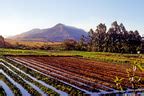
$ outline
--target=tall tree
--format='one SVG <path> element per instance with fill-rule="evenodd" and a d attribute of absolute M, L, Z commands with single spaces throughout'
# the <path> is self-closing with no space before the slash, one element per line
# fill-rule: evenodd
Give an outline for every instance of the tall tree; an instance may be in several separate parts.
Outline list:
<path fill-rule="evenodd" d="M 85 42 L 87 46 L 88 47 L 84 47 L 89 51 L 95 51 L 102 52 L 100 51 L 109 52 L 126 53 L 136 53 L 139 48 L 140 48 L 141 44 L 141 39 L 142 39 L 137 30 L 135 31 L 127 31 L 125 27 L 121 22 L 120 26 L 117 22 L 118 21 L 114 21 L 111 25 L 111 26 L 107 32 L 107 28 L 106 25 L 101 23 L 97 26 L 95 31 L 93 31 L 93 29 L 90 30 L 88 34 L 88 36 L 85 41 L 87 42 Z"/>

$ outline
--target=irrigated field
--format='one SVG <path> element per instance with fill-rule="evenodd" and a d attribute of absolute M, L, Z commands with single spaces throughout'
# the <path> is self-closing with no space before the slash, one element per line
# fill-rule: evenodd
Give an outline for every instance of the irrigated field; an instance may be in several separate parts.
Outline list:
<path fill-rule="evenodd" d="M 94 94 L 98 94 L 113 93 L 118 92 L 115 85 L 114 80 L 116 76 L 123 78 L 124 78 L 124 80 L 122 84 L 123 87 L 128 89 L 132 87 L 128 79 L 126 71 L 127 68 L 131 67 L 130 65 L 114 64 L 110 63 L 98 62 L 93 60 L 87 59 L 85 59 L 81 57 L 71 57 L 65 56 L 61 57 L 51 56 L 7 56 L 3 66 L 7 66 L 8 67 L 17 73 L 18 77 L 20 75 L 23 79 L 27 81 L 26 84 L 41 87 L 45 87 L 43 88 L 39 91 L 36 93 L 42 94 L 42 92 L 46 94 L 52 94 L 67 95 L 69 94 L 74 95 Z M 144 73 L 141 73 L 137 72 L 136 74 L 140 76 L 144 76 Z M 47 84 L 47 86 L 40 82 L 37 81 L 39 80 Z M 38 90 L 34 87 L 33 91 L 34 89 L 36 91 Z M 144 85 L 142 84 L 141 84 L 140 88 Z M 58 91 L 58 89 L 60 90 L 62 91 Z M 45 89 L 46 90 L 42 90 L 42 89 Z M 49 90 L 51 91 L 46 91 Z"/>

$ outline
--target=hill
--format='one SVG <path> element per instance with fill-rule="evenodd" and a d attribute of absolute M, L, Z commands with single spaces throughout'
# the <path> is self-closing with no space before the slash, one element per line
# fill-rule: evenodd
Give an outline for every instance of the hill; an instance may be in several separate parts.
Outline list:
<path fill-rule="evenodd" d="M 39 41 L 48 42 L 46 41 L 58 42 L 65 41 L 63 40 L 70 39 L 79 40 L 82 35 L 87 35 L 87 31 L 86 33 L 84 30 L 77 28 L 69 26 L 67 26 L 63 24 L 60 23 L 51 28 L 43 29 L 33 29 L 27 32 L 25 32 L 21 34 L 8 38 L 9 39 L 17 40 L 22 41 Z"/>
<path fill-rule="evenodd" d="M 0 47 L 5 47 L 5 43 L 4 38 L 3 36 L 0 36 Z"/>

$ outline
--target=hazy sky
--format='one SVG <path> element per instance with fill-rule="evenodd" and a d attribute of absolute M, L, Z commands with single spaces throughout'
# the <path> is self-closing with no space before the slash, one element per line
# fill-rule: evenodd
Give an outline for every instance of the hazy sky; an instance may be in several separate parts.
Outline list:
<path fill-rule="evenodd" d="M 109 26 L 113 21 L 117 20 L 118 22 L 122 22 L 126 27 L 129 31 L 129 29 L 135 30 L 135 29 L 139 30 L 141 34 L 144 34 L 144 0 L 0 0 L 0 34 L 4 35 L 5 36 L 9 36 L 21 33 L 30 30 L 34 28 L 46 28 L 51 27 L 58 23 L 63 23 L 69 25 L 71 25 L 77 27 L 82 28 L 87 31 L 91 28 L 93 28 L 97 25 L 102 22 Z"/>

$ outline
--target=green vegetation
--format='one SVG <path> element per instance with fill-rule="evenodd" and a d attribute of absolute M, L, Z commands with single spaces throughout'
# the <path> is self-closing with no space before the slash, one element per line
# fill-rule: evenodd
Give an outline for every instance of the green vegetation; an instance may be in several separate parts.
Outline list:
<path fill-rule="evenodd" d="M 133 65 L 133 68 L 131 70 L 130 68 L 126 70 L 127 72 L 128 78 L 131 84 L 131 88 L 134 89 L 140 88 L 139 87 L 141 79 L 141 77 L 137 75 L 136 76 L 137 67 Z"/>
<path fill-rule="evenodd" d="M 121 53 L 136 53 L 143 50 L 143 42 L 142 38 L 137 30 L 133 31 L 130 31 L 126 30 L 125 26 L 122 23 L 119 25 L 116 20 L 115 22 L 113 22 L 111 26 L 107 31 L 107 28 L 105 24 L 100 23 L 96 28 L 97 29 L 90 29 L 88 36 L 83 36 L 79 42 L 77 43 L 79 44 L 75 44 L 75 50 L 93 51 L 96 52 L 104 52 Z M 70 47 L 69 49 L 74 46 L 69 46 L 72 44 L 70 43 L 65 43 L 68 47 Z"/>
<path fill-rule="evenodd" d="M 1 64 L 0 68 L 7 74 L 16 82 L 17 82 L 23 86 L 26 90 L 28 90 L 29 93 L 36 96 L 41 96 L 39 92 L 38 94 L 38 91 L 33 88 L 28 84 L 21 78 L 18 76 L 16 75 L 18 74 L 15 74 L 12 72 L 7 68 L 2 65 Z"/>
<path fill-rule="evenodd" d="M 42 85 L 31 80 L 31 79 L 20 72 L 19 73 L 16 69 L 12 68 L 13 67 L 9 65 L 5 62 L 9 62 L 10 63 L 21 70 L 22 70 L 33 77 L 38 78 L 36 79 L 41 80 L 43 81 L 49 85 L 53 86 L 58 89 L 68 93 L 68 94 L 73 95 L 75 94 L 76 96 L 76 94 L 80 96 L 85 96 L 84 93 L 77 89 L 61 82 L 55 79 L 42 74 L 29 68 L 16 63 L 5 58 L 5 59 L 2 60 L 2 62 L 8 66 L 10 68 L 14 69 L 15 73 L 16 72 L 24 78 L 33 83 L 37 86 L 39 87 L 45 92 L 51 95 L 59 96 L 59 94 L 58 94 L 52 90 L 43 86 Z"/>
<path fill-rule="evenodd" d="M 100 52 L 95 52 L 77 51 L 55 51 L 37 50 L 29 50 L 11 49 L 7 49 L 1 48 L 0 51 L 1 58 L 3 58 L 4 55 L 26 55 L 51 56 L 74 56 L 78 58 L 82 58 L 91 59 L 93 60 L 107 62 L 117 64 L 122 64 L 126 66 L 129 65 L 135 65 L 137 66 L 137 70 L 143 70 L 144 62 L 143 54 L 124 54 L 118 53 Z M 48 84 L 53 86 L 56 88 L 66 92 L 69 94 L 76 94 L 78 93 L 82 95 L 83 93 L 80 91 L 68 85 L 62 83 L 57 80 L 55 80 L 52 78 L 50 78 L 35 71 L 23 66 L 20 66 L 20 65 L 10 61 L 7 62 L 9 62 L 15 66 L 19 68 L 32 76 L 47 83 Z M 15 69 L 10 66 L 9 67 L 6 63 L 7 66 L 28 81 L 32 82 L 34 84 L 40 88 L 42 90 L 48 94 L 54 94 L 56 93 L 52 90 L 48 90 L 50 89 L 46 88 L 40 84 L 32 80 L 23 74 L 19 72 Z M 143 78 L 141 79 L 142 81 L 140 81 L 136 74 L 131 74 L 133 69 L 128 69 L 127 71 L 129 76 L 129 80 L 131 83 L 131 87 L 135 89 L 136 88 L 137 88 L 139 84 L 137 83 L 142 82 L 143 82 Z M 121 84 L 123 81 L 123 79 L 117 76 L 115 79 L 113 78 L 116 85 L 116 89 L 123 90 L 123 86 Z M 36 92 L 27 85 L 22 85 L 28 90 L 33 90 L 32 93 L 33 94 Z M 16 80 L 20 83 L 25 83 L 23 82 Z M 11 74 L 11 73 L 7 73 L 10 74 L 14 77 L 16 76 Z M 131 80 L 134 78 L 134 81 Z M 14 80 L 16 79 L 14 78 L 13 78 Z M 37 91 L 36 93 L 38 94 Z M 4 68 L 3 70 L 5 70 Z"/>
<path fill-rule="evenodd" d="M 59 56 L 79 56 L 85 58 L 93 59 L 94 60 L 108 62 L 120 64 L 134 64 L 135 61 L 142 61 L 138 64 L 142 64 L 140 65 L 144 64 L 144 59 L 143 57 L 144 55 L 141 54 L 141 56 L 138 54 L 125 54 L 117 53 L 101 52 L 93 52 L 77 51 L 60 51 L 56 52 L 49 52 L 50 55 Z"/>
<path fill-rule="evenodd" d="M 0 53 L 1 57 L 3 55 L 41 55 L 56 56 L 79 56 L 84 58 L 95 59 L 93 60 L 108 62 L 120 64 L 134 64 L 134 62 L 139 61 L 140 61 L 139 65 L 143 66 L 144 62 L 144 57 L 143 59 L 144 55 L 142 54 L 125 54 L 117 53 L 101 52 L 93 52 L 77 51 L 52 51 L 36 50 L 28 50 L 12 49 L 6 49 L 2 48 L 1 50 L 0 48 Z"/>
<path fill-rule="evenodd" d="M 117 75 L 115 79 L 114 80 L 114 81 L 116 85 L 116 89 L 118 89 L 122 91 L 123 89 L 121 84 L 123 80 L 123 78 L 119 78 Z"/>
<path fill-rule="evenodd" d="M 1 57 L 3 55 L 48 55 L 47 51 L 37 50 L 29 50 L 15 49 L 10 49 L 0 48 L 0 53 Z"/>
<path fill-rule="evenodd" d="M 44 86 L 40 83 L 35 81 L 28 76 L 19 71 L 10 65 L 6 63 L 9 63 L 3 60 L 0 61 L 2 62 L 8 67 L 18 74 L 20 75 L 18 76 L 20 76 L 26 80 L 32 83 L 37 86 L 46 93 L 49 94 L 51 94 L 52 96 L 52 94 L 56 96 L 59 96 L 59 94 L 55 92 L 51 89 Z M 32 69 L 31 72 L 32 74 Z M 36 77 L 36 72 L 35 75 Z M 21 66 L 20 64 L 19 66 Z M 18 67 L 17 65 L 16 67 Z M 29 70 L 28 68 L 27 70 Z"/>
<path fill-rule="evenodd" d="M 133 89 L 135 93 L 135 90 L 141 87 L 139 86 L 141 85 L 143 81 L 142 77 L 137 74 L 135 74 L 139 71 L 143 71 L 141 70 L 142 69 L 138 70 L 138 66 L 136 64 L 131 67 L 133 68 L 130 68 L 126 69 L 127 75 L 128 78 L 127 78 L 130 84 L 130 89 Z M 116 78 L 114 80 L 116 89 L 123 91 L 125 89 L 122 85 L 124 80 L 127 80 L 124 78 L 122 78 L 118 76 L 116 76 Z"/>

